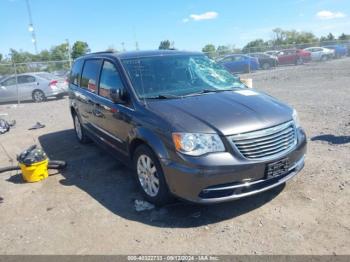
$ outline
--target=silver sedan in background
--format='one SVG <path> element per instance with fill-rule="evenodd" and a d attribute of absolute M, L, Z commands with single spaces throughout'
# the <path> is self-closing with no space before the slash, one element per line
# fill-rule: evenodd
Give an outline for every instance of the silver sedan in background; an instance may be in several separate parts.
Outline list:
<path fill-rule="evenodd" d="M 35 73 L 26 73 L 17 75 L 17 81 L 15 75 L 5 77 L 0 80 L 0 102 L 10 102 L 19 100 L 23 101 L 28 100 L 32 100 L 35 102 L 41 102 L 45 101 L 49 97 L 54 97 L 61 98 L 67 93 L 68 89 L 67 81 L 52 74 L 45 72 L 39 72 Z"/>

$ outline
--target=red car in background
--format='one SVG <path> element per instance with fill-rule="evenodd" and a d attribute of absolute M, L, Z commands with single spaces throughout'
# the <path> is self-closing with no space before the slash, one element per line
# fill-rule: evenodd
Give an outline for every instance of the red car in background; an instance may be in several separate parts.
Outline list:
<path fill-rule="evenodd" d="M 279 64 L 281 65 L 284 64 L 292 64 L 299 65 L 305 63 L 303 62 L 307 62 L 311 61 L 311 52 L 300 49 L 288 49 L 284 50 L 281 50 L 277 55 Z"/>

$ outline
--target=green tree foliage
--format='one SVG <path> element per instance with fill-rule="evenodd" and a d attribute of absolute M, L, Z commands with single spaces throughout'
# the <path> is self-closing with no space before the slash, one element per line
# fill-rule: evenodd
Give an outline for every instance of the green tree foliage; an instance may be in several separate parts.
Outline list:
<path fill-rule="evenodd" d="M 0 52 L 0 63 L 2 61 L 3 57 L 3 56 Z"/>
<path fill-rule="evenodd" d="M 163 40 L 165 41 L 161 41 L 158 49 L 161 50 L 168 50 L 172 49 L 171 46 L 171 42 L 168 40 Z"/>
<path fill-rule="evenodd" d="M 296 44 L 304 44 L 317 42 L 319 40 L 313 33 L 309 32 L 301 31 L 301 32 L 294 30 L 284 30 L 280 28 L 277 28 L 273 29 L 273 36 L 272 41 L 271 41 L 273 46 L 289 45 Z"/>
<path fill-rule="evenodd" d="M 60 60 L 68 60 L 69 57 L 68 52 L 68 44 L 66 43 L 62 43 L 62 44 L 52 47 L 50 51 L 51 53 L 51 60 L 59 61 Z"/>
<path fill-rule="evenodd" d="M 87 43 L 82 41 L 76 41 L 73 46 L 72 49 L 71 55 L 73 59 L 75 59 L 90 52 L 91 51 Z"/>
<path fill-rule="evenodd" d="M 269 45 L 269 43 L 264 41 L 263 39 L 257 39 L 248 43 L 244 46 L 242 50 L 244 53 L 248 53 L 261 52 L 266 51 L 266 50 Z"/>
<path fill-rule="evenodd" d="M 342 33 L 338 38 L 338 40 L 343 40 L 341 41 L 350 40 L 350 35 L 349 35 Z"/>
<path fill-rule="evenodd" d="M 330 32 L 327 36 L 327 40 L 331 41 L 335 40 L 335 36 L 331 33 Z"/>
<path fill-rule="evenodd" d="M 216 55 L 216 50 L 215 45 L 211 44 L 209 44 L 205 45 L 202 49 L 202 52 L 207 54 L 210 58 L 214 58 Z"/>
<path fill-rule="evenodd" d="M 231 46 L 227 45 L 219 45 L 216 50 L 217 54 L 220 56 L 224 56 L 229 54 L 232 53 L 232 49 Z"/>

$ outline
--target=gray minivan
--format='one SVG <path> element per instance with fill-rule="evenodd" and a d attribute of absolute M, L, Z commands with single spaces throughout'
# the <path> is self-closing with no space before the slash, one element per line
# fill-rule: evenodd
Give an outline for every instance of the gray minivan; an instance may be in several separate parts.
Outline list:
<path fill-rule="evenodd" d="M 170 50 L 172 51 L 143 51 L 119 53 L 102 52 L 84 56 L 76 60 L 70 73 L 69 86 L 70 107 L 77 138 L 82 144 L 92 140 L 110 151 L 116 157 L 133 168 L 136 180 L 142 193 L 148 201 L 160 205 L 166 203 L 174 196 L 196 203 L 214 203 L 233 200 L 266 191 L 284 183 L 293 177 L 303 168 L 306 149 L 306 136 L 300 125 L 296 110 L 272 97 L 257 90 L 247 88 L 239 79 L 202 53 Z"/>

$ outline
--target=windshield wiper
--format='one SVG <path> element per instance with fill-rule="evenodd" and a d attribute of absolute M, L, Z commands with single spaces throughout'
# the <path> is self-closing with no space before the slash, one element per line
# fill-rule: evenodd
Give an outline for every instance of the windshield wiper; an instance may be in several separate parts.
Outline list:
<path fill-rule="evenodd" d="M 159 94 L 159 95 L 148 97 L 144 97 L 147 99 L 171 99 L 182 98 L 182 96 L 180 96 L 169 94 Z"/>
<path fill-rule="evenodd" d="M 232 89 L 220 89 L 222 90 L 218 89 L 203 89 L 203 90 L 193 93 L 186 95 L 187 96 L 192 96 L 205 94 L 210 93 L 217 93 L 221 92 L 232 91 Z"/>

